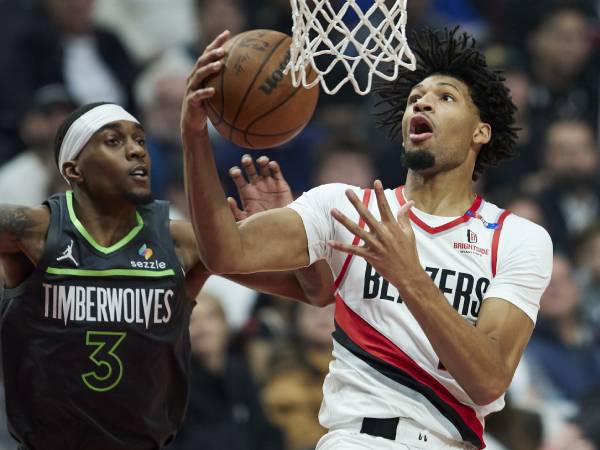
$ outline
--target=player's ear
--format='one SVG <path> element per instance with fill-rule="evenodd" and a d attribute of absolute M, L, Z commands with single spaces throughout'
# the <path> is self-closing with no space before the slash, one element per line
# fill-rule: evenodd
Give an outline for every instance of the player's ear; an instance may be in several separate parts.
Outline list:
<path fill-rule="evenodd" d="M 490 142 L 492 134 L 491 126 L 486 123 L 480 122 L 477 126 L 473 135 L 473 143 L 480 145 L 484 145 Z"/>
<path fill-rule="evenodd" d="M 70 183 L 77 182 L 81 181 L 83 179 L 76 161 L 68 161 L 63 164 L 62 172 L 67 179 Z"/>

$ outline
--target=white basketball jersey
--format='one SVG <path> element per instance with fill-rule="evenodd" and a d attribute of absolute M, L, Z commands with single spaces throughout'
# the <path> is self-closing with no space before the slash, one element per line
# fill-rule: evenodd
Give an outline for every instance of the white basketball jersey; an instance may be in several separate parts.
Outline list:
<path fill-rule="evenodd" d="M 409 418 L 443 437 L 469 443 L 483 449 L 484 416 L 504 407 L 503 396 L 485 406 L 476 405 L 442 365 L 423 331 L 400 297 L 396 288 L 383 278 L 363 259 L 333 250 L 326 245 L 329 240 L 358 244 L 358 239 L 330 216 L 333 207 L 358 223 L 358 214 L 345 195 L 345 189 L 353 189 L 376 218 L 380 218 L 375 196 L 358 188 L 341 184 L 329 184 L 310 190 L 289 206 L 301 215 L 307 234 L 311 263 L 320 258 L 328 259 L 336 281 L 336 304 L 333 360 L 324 385 L 324 398 L 320 413 L 320 423 L 328 429 L 366 417 L 383 418 L 397 417 Z M 462 217 L 450 218 L 430 215 L 412 208 L 410 215 L 421 265 L 458 313 L 475 325 L 483 300 L 493 297 L 504 299 L 521 308 L 535 323 L 541 295 L 549 281 L 552 261 L 552 243 L 544 229 L 477 197 L 467 212 Z M 394 215 L 406 201 L 401 188 L 386 191 L 386 197 Z"/>

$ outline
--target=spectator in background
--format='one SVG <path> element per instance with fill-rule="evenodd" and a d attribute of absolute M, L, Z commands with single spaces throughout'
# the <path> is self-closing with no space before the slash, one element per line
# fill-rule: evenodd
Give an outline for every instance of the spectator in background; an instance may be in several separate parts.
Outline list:
<path fill-rule="evenodd" d="M 594 446 L 585 437 L 581 427 L 575 421 L 578 411 L 578 402 L 586 398 L 588 393 L 599 387 L 600 377 L 600 350 L 585 316 L 581 314 L 580 291 L 573 273 L 571 263 L 566 257 L 555 254 L 551 281 L 541 300 L 537 325 L 511 385 L 509 401 L 517 407 L 536 411 L 542 416 L 544 432 L 542 450 L 594 450 Z"/>
<path fill-rule="evenodd" d="M 486 192 L 501 190 L 509 190 L 514 189 L 516 180 L 539 169 L 539 159 L 537 152 L 540 140 L 531 128 L 531 115 L 529 101 L 531 90 L 529 77 L 526 64 L 525 57 L 518 49 L 505 46 L 491 45 L 485 53 L 489 66 L 503 71 L 506 80 L 505 84 L 509 88 L 512 100 L 517 109 L 515 115 L 515 127 L 518 128 L 517 137 L 518 156 L 514 159 L 507 162 L 499 167 L 484 174 L 484 184 Z"/>
<path fill-rule="evenodd" d="M 528 364 L 539 372 L 531 385 L 541 402 L 549 406 L 567 402 L 573 404 L 600 383 L 600 348 L 594 340 L 594 335 L 581 311 L 581 292 L 573 273 L 570 261 L 565 257 L 557 254 L 554 258 L 554 263 L 551 281 L 541 300 L 539 320 L 525 354 Z"/>
<path fill-rule="evenodd" d="M 3 83 L 13 84 L 20 99 L 27 104 L 30 100 L 30 95 L 35 89 L 50 83 L 63 83 L 78 104 L 83 104 L 98 101 L 116 102 L 132 111 L 133 102 L 131 89 L 137 70 L 128 53 L 117 36 L 106 30 L 96 27 L 91 19 L 94 0 L 42 0 L 37 16 L 28 29 L 16 39 L 10 63 L 11 70 L 5 72 Z"/>
<path fill-rule="evenodd" d="M 22 147 L 22 143 L 19 138 L 18 127 L 23 111 L 28 105 L 22 98 L 21 80 L 13 76 L 15 53 L 15 37 L 20 35 L 30 27 L 33 5 L 39 0 L 26 0 L 14 1 L 6 0 L 0 2 L 0 30 L 2 30 L 2 39 L 0 39 L 0 65 L 3 69 L 3 76 L 0 83 L 0 165 L 15 155 Z"/>
<path fill-rule="evenodd" d="M 534 21 L 528 35 L 527 46 L 530 58 L 530 75 L 533 82 L 532 89 L 532 118 L 535 130 L 543 130 L 547 121 L 567 117 L 585 117 L 595 123 L 597 119 L 598 99 L 598 68 L 592 56 L 592 29 L 596 25 L 594 11 L 588 8 L 586 2 L 579 0 L 554 0 L 541 2 L 532 2 L 539 10 L 529 18 Z"/>
<path fill-rule="evenodd" d="M 343 132 L 334 132 L 320 144 L 315 153 L 312 173 L 314 174 L 313 185 L 317 186 L 329 183 L 344 183 L 362 187 L 369 187 L 376 176 L 376 169 L 369 148 L 369 143 L 361 137 Z"/>
<path fill-rule="evenodd" d="M 233 36 L 247 29 L 248 25 L 247 13 L 242 0 L 193 0 L 193 10 L 195 26 L 195 36 L 192 42 L 187 44 L 186 49 L 193 62 L 199 57 L 206 46 L 210 42 L 224 30 L 229 30 Z"/>
<path fill-rule="evenodd" d="M 582 307 L 585 315 L 593 324 L 597 333 L 600 337 L 600 222 L 597 221 L 587 228 L 574 239 L 575 243 L 574 248 L 575 260 L 580 271 L 583 288 L 582 299 Z"/>
<path fill-rule="evenodd" d="M 97 0 L 93 16 L 97 23 L 113 30 L 121 37 L 138 62 L 148 62 L 160 56 L 167 48 L 184 43 L 191 39 L 194 33 L 193 4 L 194 0 Z M 222 0 L 216 0 L 216 4 Z"/>
<path fill-rule="evenodd" d="M 54 143 L 55 135 L 60 125 L 77 106 L 62 85 L 54 84 L 42 87 L 35 92 L 31 106 L 23 117 L 20 129 L 21 138 L 26 145 L 26 149 L 4 165 L 0 166 L 0 203 L 22 204 L 28 206 L 40 205 L 51 193 L 64 190 L 67 186 L 55 166 Z"/>
<path fill-rule="evenodd" d="M 535 198 L 526 194 L 515 193 L 517 194 L 512 195 L 509 201 L 500 203 L 513 213 L 519 216 L 529 220 L 545 228 L 547 227 L 541 207 Z"/>
<path fill-rule="evenodd" d="M 182 172 L 180 122 L 181 107 L 187 82 L 187 77 L 194 64 L 180 51 L 173 50 L 166 53 L 144 70 L 136 82 L 135 87 L 135 97 L 145 125 L 146 137 L 146 145 L 154 165 L 161 168 L 153 173 L 152 182 L 152 191 L 157 198 L 163 198 L 173 200 L 170 195 L 170 187 L 176 188 L 183 187 Z M 173 206 L 187 209 L 182 203 L 175 201 Z"/>
<path fill-rule="evenodd" d="M 190 321 L 190 338 L 192 347 L 190 397 L 186 419 L 183 427 L 170 448 L 174 450 L 259 450 L 283 450 L 281 433 L 266 420 L 259 399 L 257 389 L 244 359 L 233 355 L 228 351 L 229 333 L 224 313 L 217 299 L 204 293 L 197 297 Z"/>
<path fill-rule="evenodd" d="M 331 359 L 332 345 L 331 334 L 334 330 L 333 316 L 335 308 L 333 304 L 320 308 L 305 304 L 295 303 L 292 312 L 292 341 L 281 346 L 273 359 L 271 375 L 264 388 L 263 397 L 267 414 L 274 423 L 284 430 L 286 438 L 286 450 L 305 450 L 314 448 L 319 439 L 325 434 L 326 430 L 319 425 L 318 414 L 323 397 L 322 386 L 324 379 L 328 372 L 328 366 Z"/>
<path fill-rule="evenodd" d="M 439 14 L 433 7 L 433 0 L 416 0 L 407 2 L 407 15 L 411 19 L 407 21 L 407 28 L 410 32 L 422 29 L 426 27 L 433 28 L 433 29 L 440 28 L 444 26 L 443 18 Z"/>
<path fill-rule="evenodd" d="M 543 171 L 527 179 L 526 188 L 533 192 L 539 190 L 539 201 L 545 217 L 549 232 L 553 240 L 555 249 L 567 250 L 568 236 L 580 232 L 594 221 L 600 212 L 600 190 L 598 180 L 599 158 L 593 128 L 582 120 L 560 120 L 550 125 L 545 135 L 545 142 L 543 148 Z"/>

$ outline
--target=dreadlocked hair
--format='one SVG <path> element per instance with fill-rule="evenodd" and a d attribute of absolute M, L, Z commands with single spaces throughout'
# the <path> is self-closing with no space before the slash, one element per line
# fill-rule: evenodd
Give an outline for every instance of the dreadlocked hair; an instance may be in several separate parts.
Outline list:
<path fill-rule="evenodd" d="M 401 69 L 396 81 L 377 80 L 373 90 L 380 98 L 375 106 L 382 109 L 375 113 L 378 127 L 387 128 L 390 138 L 396 138 L 402 131 L 402 118 L 406 108 L 409 95 L 414 86 L 431 75 L 445 75 L 453 77 L 463 82 L 468 86 L 470 95 L 479 113 L 481 121 L 491 125 L 492 133 L 490 142 L 482 146 L 477 158 L 473 175 L 473 181 L 489 166 L 497 166 L 499 162 L 517 156 L 516 140 L 518 128 L 514 127 L 514 114 L 516 109 L 510 97 L 509 91 L 504 84 L 505 79 L 500 71 L 490 69 L 482 53 L 475 48 L 476 42 L 474 38 L 466 33 L 459 33 L 457 27 L 450 30 L 446 28 L 437 32 L 426 30 L 413 34 L 414 41 L 412 48 L 417 60 L 416 70 Z"/>

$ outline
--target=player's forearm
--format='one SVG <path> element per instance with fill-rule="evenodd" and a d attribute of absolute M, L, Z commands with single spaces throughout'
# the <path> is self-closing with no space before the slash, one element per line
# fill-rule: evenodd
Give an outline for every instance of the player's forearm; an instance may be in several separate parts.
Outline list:
<path fill-rule="evenodd" d="M 408 280 L 405 274 L 402 283 L 395 284 L 407 306 L 423 330 L 443 365 L 476 404 L 485 405 L 501 396 L 505 391 L 512 377 L 512 373 L 501 356 L 497 343 L 473 326 L 456 312 L 428 275 L 422 270 L 415 270 Z"/>
<path fill-rule="evenodd" d="M 199 251 L 204 264 L 211 272 L 220 273 L 224 271 L 235 271 L 233 255 L 240 255 L 242 251 L 242 243 L 239 231 L 226 200 L 217 172 L 210 141 L 207 131 L 195 134 L 184 130 L 183 134 L 184 160 L 184 179 L 187 198 L 193 227 Z"/>
<path fill-rule="evenodd" d="M 310 303 L 308 298 L 300 285 L 293 272 L 289 271 L 281 272 L 269 272 L 250 274 L 232 274 L 224 275 L 224 277 L 250 288 L 265 293 L 300 301 L 306 303 Z"/>

